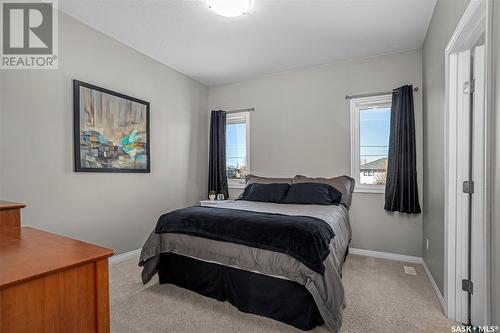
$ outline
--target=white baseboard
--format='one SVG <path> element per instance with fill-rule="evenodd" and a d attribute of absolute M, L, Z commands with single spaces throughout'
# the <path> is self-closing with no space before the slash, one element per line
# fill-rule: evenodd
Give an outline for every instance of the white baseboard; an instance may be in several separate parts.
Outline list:
<path fill-rule="evenodd" d="M 363 249 L 353 248 L 349 248 L 349 253 L 351 254 L 378 258 L 391 260 L 398 261 L 414 263 L 421 264 L 423 263 L 423 259 L 421 257 L 411 256 L 399 254 L 369 250 Z"/>
<path fill-rule="evenodd" d="M 430 273 L 427 267 L 421 257 L 411 256 L 392 253 L 362 249 L 354 248 L 349 248 L 349 253 L 351 254 L 385 259 L 406 262 L 416 263 L 423 264 L 427 274 L 431 277 Z M 116 263 L 124 261 L 133 258 L 139 258 L 142 249 L 137 249 L 131 251 L 116 255 L 109 258 L 109 263 Z M 434 280 L 430 279 L 432 283 L 435 284 Z"/>
<path fill-rule="evenodd" d="M 436 295 L 442 307 L 443 311 L 445 311 L 445 304 L 444 299 L 432 275 L 425 262 L 426 261 L 422 261 L 422 264 L 426 273 L 426 274 L 430 281 Z"/>
<path fill-rule="evenodd" d="M 113 264 L 121 262 L 129 259 L 136 258 L 138 259 L 140 255 L 141 251 L 141 249 L 138 249 L 116 255 L 113 255 L 113 256 L 109 258 L 109 264 Z"/>

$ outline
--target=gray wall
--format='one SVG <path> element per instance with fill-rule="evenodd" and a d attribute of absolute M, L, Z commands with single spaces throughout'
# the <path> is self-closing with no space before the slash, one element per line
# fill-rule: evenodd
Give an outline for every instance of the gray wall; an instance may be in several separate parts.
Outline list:
<path fill-rule="evenodd" d="M 28 203 L 28 207 L 23 212 L 23 224 L 37 227 L 110 247 L 121 252 L 139 248 L 154 226 L 159 215 L 172 209 L 194 203 L 206 196 L 207 172 L 207 88 L 202 85 L 101 33 L 61 13 L 60 17 L 59 70 L 1 71 L 0 88 L 3 94 L 0 104 L 3 122 L 0 131 L 0 147 L 3 157 L 0 181 L 2 185 L 0 197 Z M 72 81 L 78 79 L 151 102 L 151 148 L 152 170 L 151 174 L 119 174 L 73 173 L 72 104 Z"/>
<path fill-rule="evenodd" d="M 423 48 L 423 108 L 424 120 L 423 124 L 424 134 L 423 144 L 424 158 L 424 199 L 423 218 L 424 224 L 423 233 L 423 240 L 429 239 L 430 248 L 427 252 L 424 245 L 424 259 L 435 280 L 441 292 L 443 292 L 444 274 L 444 140 L 444 106 L 445 84 L 445 58 L 444 54 L 446 46 L 450 38 L 466 8 L 468 1 L 464 0 L 438 0 L 427 34 Z"/>
<path fill-rule="evenodd" d="M 492 237 L 491 241 L 492 245 L 492 274 L 491 278 L 492 290 L 492 323 L 496 325 L 500 325 L 500 235 L 500 1 L 494 1 L 494 21 L 493 45 L 494 49 L 493 64 L 494 74 L 496 77 L 494 90 L 495 94 L 494 114 L 496 127 L 494 145 L 494 156 L 493 160 L 494 164 L 494 187 L 492 228 L 491 233 Z"/>
<path fill-rule="evenodd" d="M 209 89 L 209 105 L 211 109 L 234 109 L 255 107 L 256 111 L 251 114 L 251 172 L 258 175 L 273 176 L 293 176 L 297 174 L 327 177 L 350 173 L 350 144 L 349 103 L 343 96 L 350 94 L 390 91 L 394 88 L 409 83 L 421 87 L 421 52 L 416 50 L 403 53 L 301 69 L 268 76 L 258 79 Z M 386 213 L 383 208 L 384 199 L 383 194 L 367 194 L 355 193 L 350 214 L 353 232 L 352 247 L 417 256 L 422 256 L 422 217 Z M 415 98 L 417 127 L 418 161 L 422 162 L 422 132 L 421 93 L 416 93 Z M 422 175 L 421 163 L 418 174 Z"/>

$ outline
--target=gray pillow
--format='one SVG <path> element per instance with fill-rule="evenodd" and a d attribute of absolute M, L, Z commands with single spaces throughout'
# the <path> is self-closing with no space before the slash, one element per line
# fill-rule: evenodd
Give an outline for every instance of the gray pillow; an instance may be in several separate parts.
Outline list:
<path fill-rule="evenodd" d="M 292 178 L 276 178 L 262 177 L 250 174 L 246 176 L 245 181 L 246 181 L 246 185 L 257 183 L 258 184 L 268 184 L 279 183 L 292 184 Z"/>

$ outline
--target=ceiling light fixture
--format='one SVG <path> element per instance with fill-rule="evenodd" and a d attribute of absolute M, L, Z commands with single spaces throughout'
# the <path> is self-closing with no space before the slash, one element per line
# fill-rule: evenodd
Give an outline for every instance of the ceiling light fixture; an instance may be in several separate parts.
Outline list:
<path fill-rule="evenodd" d="M 225 17 L 237 17 L 246 14 L 250 9 L 252 5 L 252 0 L 208 0 L 208 4 L 209 8 L 213 10 L 218 14 Z"/>

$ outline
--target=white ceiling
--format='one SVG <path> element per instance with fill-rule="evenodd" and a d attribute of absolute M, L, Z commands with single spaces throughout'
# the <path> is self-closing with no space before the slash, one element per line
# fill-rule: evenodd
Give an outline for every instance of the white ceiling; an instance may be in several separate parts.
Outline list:
<path fill-rule="evenodd" d="M 255 0 L 250 14 L 236 18 L 227 18 L 219 16 L 209 9 L 205 0 L 59 0 L 62 11 L 161 62 L 209 86 L 245 80 L 267 74 L 303 67 L 350 59 L 397 52 L 421 47 L 437 0 Z"/>

